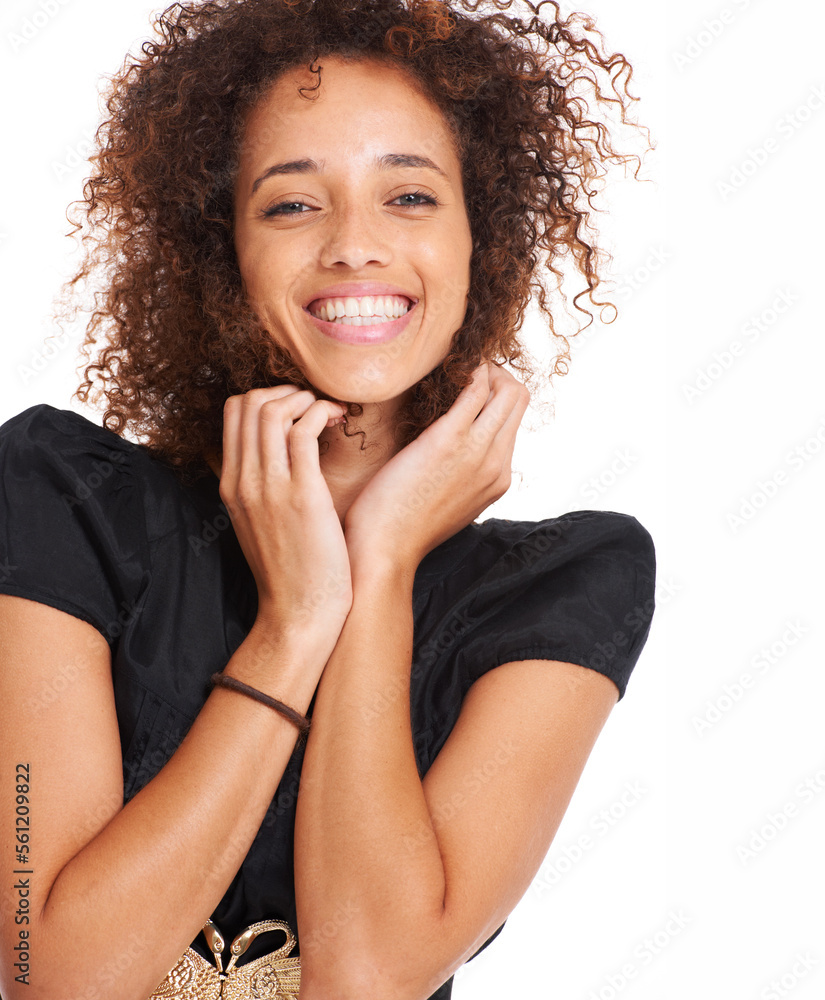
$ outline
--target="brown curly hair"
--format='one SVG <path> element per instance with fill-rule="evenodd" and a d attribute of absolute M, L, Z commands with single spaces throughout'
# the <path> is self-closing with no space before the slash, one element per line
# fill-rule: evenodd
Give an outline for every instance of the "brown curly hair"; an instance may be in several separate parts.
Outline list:
<path fill-rule="evenodd" d="M 282 72 L 303 64 L 319 75 L 318 60 L 327 55 L 390 60 L 407 68 L 444 115 L 460 154 L 473 247 L 467 312 L 446 359 L 416 385 L 396 427 L 398 444 L 405 445 L 448 408 L 481 359 L 507 361 L 530 385 L 535 366 L 516 337 L 533 293 L 553 335 L 565 343 L 549 375 L 567 373 L 569 340 L 556 332 L 542 277 L 553 275 L 560 290 L 564 260 L 571 260 L 587 285 L 572 301 L 593 322 L 580 298 L 594 299 L 601 256 L 588 225 L 596 181 L 605 175 L 607 161 L 623 164 L 639 156 L 617 155 L 604 122 L 591 120 L 585 92 L 620 109 L 622 124 L 627 124 L 631 66 L 623 54 L 606 55 L 590 35 L 601 37 L 588 17 L 577 13 L 562 21 L 554 1 L 488 0 L 482 14 L 478 0 L 208 0 L 174 4 L 154 20 L 159 39 L 143 43 L 140 57 L 127 56 L 120 71 L 110 78 L 105 101 L 109 116 L 97 129 L 97 151 L 79 205 L 90 230 L 81 237 L 87 251 L 80 269 L 64 286 L 64 302 L 74 301 L 82 284 L 100 271 L 105 279 L 95 298 L 83 346 L 85 357 L 100 338 L 106 342 L 75 394 L 81 400 L 106 398 L 103 425 L 121 435 L 127 428 L 187 482 L 209 472 L 204 455 L 220 450 L 224 400 L 257 387 L 288 382 L 312 388 L 291 357 L 267 333 L 244 295 L 233 242 L 233 187 L 244 115 Z M 68 215 L 74 237 L 85 225 Z M 361 412 L 355 400 L 349 414 Z"/>

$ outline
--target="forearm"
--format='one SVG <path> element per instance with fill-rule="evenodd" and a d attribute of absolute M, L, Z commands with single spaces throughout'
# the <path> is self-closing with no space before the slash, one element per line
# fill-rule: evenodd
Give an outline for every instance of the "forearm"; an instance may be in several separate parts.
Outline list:
<path fill-rule="evenodd" d="M 161 770 L 60 872 L 32 929 L 33 987 L 25 995 L 56 1000 L 117 996 L 121 1000 L 145 1000 L 189 945 L 226 891 L 254 839 L 295 746 L 298 730 L 275 711 L 237 692 L 214 688 L 179 748 Z M 257 686 L 267 689 L 302 713 L 308 708 L 314 688 L 311 669 L 301 672 L 265 631 L 254 629 L 226 666 L 226 672 Z"/>
<path fill-rule="evenodd" d="M 295 877 L 304 982 L 334 983 L 349 974 L 357 976 L 360 962 L 388 972 L 388 986 L 398 970 L 402 942 L 407 946 L 434 933 L 443 910 L 445 879 L 443 863 L 416 764 L 411 729 L 409 691 L 413 635 L 412 572 L 385 568 L 354 582 L 353 607 L 320 682 L 313 711 L 312 729 L 304 758 L 295 829 Z M 381 709 L 370 712 L 369 708 L 382 693 Z"/>

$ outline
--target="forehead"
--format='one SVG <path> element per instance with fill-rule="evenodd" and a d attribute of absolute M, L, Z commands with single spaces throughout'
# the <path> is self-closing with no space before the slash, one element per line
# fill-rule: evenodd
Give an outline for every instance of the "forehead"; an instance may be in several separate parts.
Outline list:
<path fill-rule="evenodd" d="M 307 140 L 321 151 L 325 147 L 336 153 L 356 152 L 371 153 L 389 143 L 392 147 L 416 145 L 415 153 L 443 159 L 455 158 L 456 150 L 447 121 L 413 76 L 401 67 L 374 59 L 348 60 L 336 55 L 319 59 L 321 84 L 318 88 L 318 74 L 303 66 L 285 71 L 264 93 L 247 115 L 243 124 L 241 150 L 242 166 L 253 167 L 276 150 L 286 157 L 312 155 Z M 441 164 L 445 170 L 456 164 L 446 162 Z"/>

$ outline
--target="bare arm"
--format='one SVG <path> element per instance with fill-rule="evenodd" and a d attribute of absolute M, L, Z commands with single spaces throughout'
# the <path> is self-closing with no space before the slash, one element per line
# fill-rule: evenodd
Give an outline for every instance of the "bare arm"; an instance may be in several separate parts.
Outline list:
<path fill-rule="evenodd" d="M 409 693 L 413 635 L 412 590 L 415 570 L 425 553 L 471 520 L 510 484 L 509 465 L 516 431 L 527 404 L 526 391 L 511 376 L 483 364 L 449 411 L 394 457 L 372 479 L 346 513 L 345 532 L 353 583 L 353 606 L 320 682 L 313 715 L 313 728 L 304 759 L 295 828 L 296 899 L 302 934 L 302 998 L 397 994 L 399 967 L 390 957 L 399 940 L 425 942 L 439 923 L 449 890 L 442 855 L 415 762 L 411 735 Z M 364 715 L 376 695 L 389 702 L 384 710 Z M 324 933 L 330 922 L 339 926 L 334 935 Z"/>
<path fill-rule="evenodd" d="M 296 895 L 301 936 L 301 1000 L 349 1000 L 390 997 L 396 1000 L 424 1000 L 464 963 L 505 920 L 534 879 L 559 826 L 588 757 L 619 693 L 608 677 L 577 664 L 540 660 L 505 663 L 476 680 L 465 698 L 457 724 L 422 781 L 418 774 L 411 733 L 409 693 L 412 639 L 411 578 L 389 566 L 383 572 L 374 564 L 368 578 L 355 580 L 354 606 L 319 684 L 303 767 L 295 830 Z"/>
<path fill-rule="evenodd" d="M 295 828 L 295 869 L 298 918 L 301 927 L 302 997 L 347 998 L 357 996 L 395 996 L 400 974 L 400 952 L 418 962 L 414 943 L 428 939 L 439 927 L 446 890 L 444 865 L 414 757 L 410 719 L 409 690 L 413 624 L 411 598 L 412 576 L 389 568 L 373 574 L 355 591 L 353 608 L 319 684 L 313 715 L 313 726 L 304 757 Z M 362 978 L 370 965 L 374 978 L 369 984 Z M 377 699 L 381 708 L 370 712 Z"/>
<path fill-rule="evenodd" d="M 463 703 L 457 723 L 423 781 L 418 776 L 410 723 L 410 674 L 413 635 L 412 582 L 422 555 L 464 525 L 507 489 L 515 434 L 527 403 L 525 390 L 503 370 L 482 367 L 446 413 L 381 468 L 346 512 L 346 532 L 353 582 L 353 606 L 319 684 L 303 767 L 295 830 L 296 893 L 302 952 L 301 1000 L 339 1000 L 391 996 L 399 1000 L 423 1000 L 442 983 L 498 928 L 527 888 L 551 842 L 591 748 L 618 694 L 616 686 L 602 675 L 574 664 L 533 660 L 503 664 L 474 683 Z M 473 778 L 484 767 L 485 782 Z"/>
<path fill-rule="evenodd" d="M 176 962 L 225 893 L 258 830 L 296 743 L 297 729 L 275 711 L 235 692 L 215 688 L 176 752 L 158 774 L 123 808 L 121 752 L 114 706 L 108 645 L 92 626 L 38 603 L 0 594 L 0 757 L 3 775 L 11 776 L 18 761 L 29 764 L 31 807 L 29 925 L 2 921 L 2 996 L 8 1000 L 21 997 L 66 1000 L 90 996 L 145 1000 Z M 260 687 L 266 672 L 266 690 L 304 713 L 311 700 L 318 672 L 261 626 L 255 626 L 229 662 L 225 671 Z M 14 884 L 14 788 L 9 777 L 0 795 L 0 827 L 3 909 L 8 914 L 19 906 Z M 21 926 L 30 932 L 31 986 L 15 982 L 10 956 Z M 41 709 L 26 711 L 32 695 L 50 689 L 59 666 L 76 663 L 72 681 L 53 699 L 40 699 Z"/>
<path fill-rule="evenodd" d="M 21 926 L 6 918 L 0 922 L 0 989 L 5 1000 L 112 1000 L 146 1000 L 193 939 L 224 894 L 245 857 L 294 749 L 298 729 L 272 709 L 234 691 L 214 689 L 179 747 L 159 773 L 124 808 L 121 752 L 107 642 L 91 625 L 37 602 L 0 594 L 0 775 L 14 775 L 17 762 L 29 763 L 31 805 L 29 919 L 30 986 L 17 981 L 12 957 Z M 340 408 L 286 386 L 230 398 L 225 409 L 221 491 L 258 588 L 258 619 L 224 670 L 305 713 L 350 606 L 349 570 L 342 530 L 329 495 L 319 494 L 318 434 Z M 14 887 L 14 785 L 0 788 L 0 860 L 0 902 L 4 915 L 15 913 L 18 892 Z"/>

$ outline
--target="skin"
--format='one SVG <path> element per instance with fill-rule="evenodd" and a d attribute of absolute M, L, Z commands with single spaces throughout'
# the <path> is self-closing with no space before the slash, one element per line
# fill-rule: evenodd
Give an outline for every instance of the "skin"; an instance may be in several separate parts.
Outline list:
<path fill-rule="evenodd" d="M 299 363 L 319 396 L 360 402 L 365 410 L 358 422 L 375 446 L 360 452 L 360 441 L 326 427 L 318 437 L 328 443 L 320 463 L 340 518 L 365 483 L 396 451 L 391 434 L 393 418 L 412 386 L 443 360 L 466 311 L 472 239 L 464 202 L 460 161 L 444 118 L 403 70 L 373 61 L 352 62 L 332 57 L 323 61 L 321 90 L 314 101 L 299 96 L 299 86 L 312 87 L 316 79 L 303 67 L 283 75 L 248 115 L 235 188 L 235 244 L 244 286 L 265 326 Z M 318 330 L 302 307 L 316 293 L 339 282 L 375 280 L 397 286 L 419 301 L 404 332 L 389 344 L 341 344 Z M 387 170 L 376 167 L 377 158 L 397 153 L 424 156 L 436 167 L 399 165 Z M 266 174 L 271 165 L 307 159 L 319 164 L 319 171 Z"/>
<path fill-rule="evenodd" d="M 398 453 L 391 430 L 399 406 L 413 385 L 444 357 L 466 311 L 471 241 L 461 182 L 461 167 L 445 120 L 405 72 L 383 62 L 331 58 L 323 62 L 320 95 L 312 102 L 301 97 L 297 88 L 316 82 L 304 67 L 285 73 L 250 112 L 245 124 L 236 186 L 235 243 L 243 283 L 260 317 L 275 339 L 298 359 L 318 393 L 281 385 L 230 397 L 225 404 L 220 493 L 258 585 L 259 614 L 277 630 L 297 635 L 310 628 L 321 650 L 331 653 L 352 603 L 353 576 L 368 574 L 392 552 L 397 563 L 413 569 L 428 551 L 471 521 L 510 486 L 510 464 L 516 433 L 530 397 L 525 388 L 500 367 L 483 363 L 448 414 Z M 392 343 L 376 345 L 340 343 L 319 331 L 303 307 L 333 284 L 372 280 L 398 286 L 418 302 L 408 325 Z M 345 411 L 322 395 L 361 402 L 372 446 L 363 453 L 358 437 L 348 438 L 333 423 Z M 399 153 L 429 159 L 436 167 L 379 167 L 380 158 Z M 267 175 L 272 165 L 312 159 L 320 169 Z M 424 506 L 410 503 L 437 469 L 442 471 Z M 318 593 L 325 594 L 322 613 L 305 613 Z M 435 200 L 435 205 L 410 197 L 418 191 Z M 318 441 L 328 440 L 328 451 L 319 456 Z"/>
<path fill-rule="evenodd" d="M 447 128 L 410 80 L 375 64 L 325 62 L 326 87 L 315 104 L 290 98 L 300 73 L 275 84 L 284 101 L 265 100 L 251 115 L 239 184 L 237 243 L 243 278 L 270 330 L 300 359 L 318 393 L 283 386 L 260 389 L 226 400 L 219 489 L 258 586 L 258 617 L 223 671 L 305 712 L 316 697 L 303 765 L 295 828 L 295 883 L 301 943 L 301 1000 L 351 1000 L 382 996 L 420 1000 L 453 973 L 507 917 L 538 871 L 618 690 L 606 676 L 576 664 L 533 659 L 501 664 L 470 686 L 453 730 L 423 780 L 418 775 L 410 728 L 409 691 L 413 629 L 412 582 L 422 555 L 467 524 L 508 489 L 514 440 L 529 399 L 523 385 L 495 364 L 483 364 L 448 412 L 400 452 L 391 445 L 392 417 L 405 393 L 442 358 L 464 313 L 469 249 L 456 160 L 451 160 Z M 223 688 L 214 688 L 173 756 L 126 805 L 109 645 L 93 625 L 38 602 L 4 594 L 0 596 L 0 767 L 9 775 L 20 760 L 31 765 L 34 868 L 29 900 L 31 952 L 36 958 L 31 986 L 15 983 L 9 960 L 0 961 L 0 991 L 10 1000 L 74 1000 L 98 989 L 121 1000 L 145 1000 L 189 945 L 226 892 L 249 849 L 296 745 L 297 728 L 267 706 Z M 318 340 L 298 309 L 306 293 L 328 282 L 376 277 L 413 289 L 422 307 L 396 351 Z M 288 156 L 324 158 L 326 174 L 289 179 L 287 194 L 316 199 L 315 219 L 264 226 L 244 192 L 251 172 Z M 398 178 L 374 171 L 364 151 L 422 153 L 438 161 L 446 181 L 406 168 Z M 363 425 L 377 444 L 366 455 L 333 424 L 342 409 L 331 398 L 365 401 Z M 390 194 L 436 186 L 443 200 L 436 211 L 394 207 Z M 11 850 L 0 868 L 0 907 L 11 913 L 18 902 Z M 13 844 L 17 827 L 12 794 L 0 800 L 0 843 Z M 1 954 L 12 955 L 19 927 L 0 921 Z M 470 790 L 467 780 L 482 764 L 486 780 Z M 329 439 L 329 453 L 319 456 L 320 439 Z"/>

